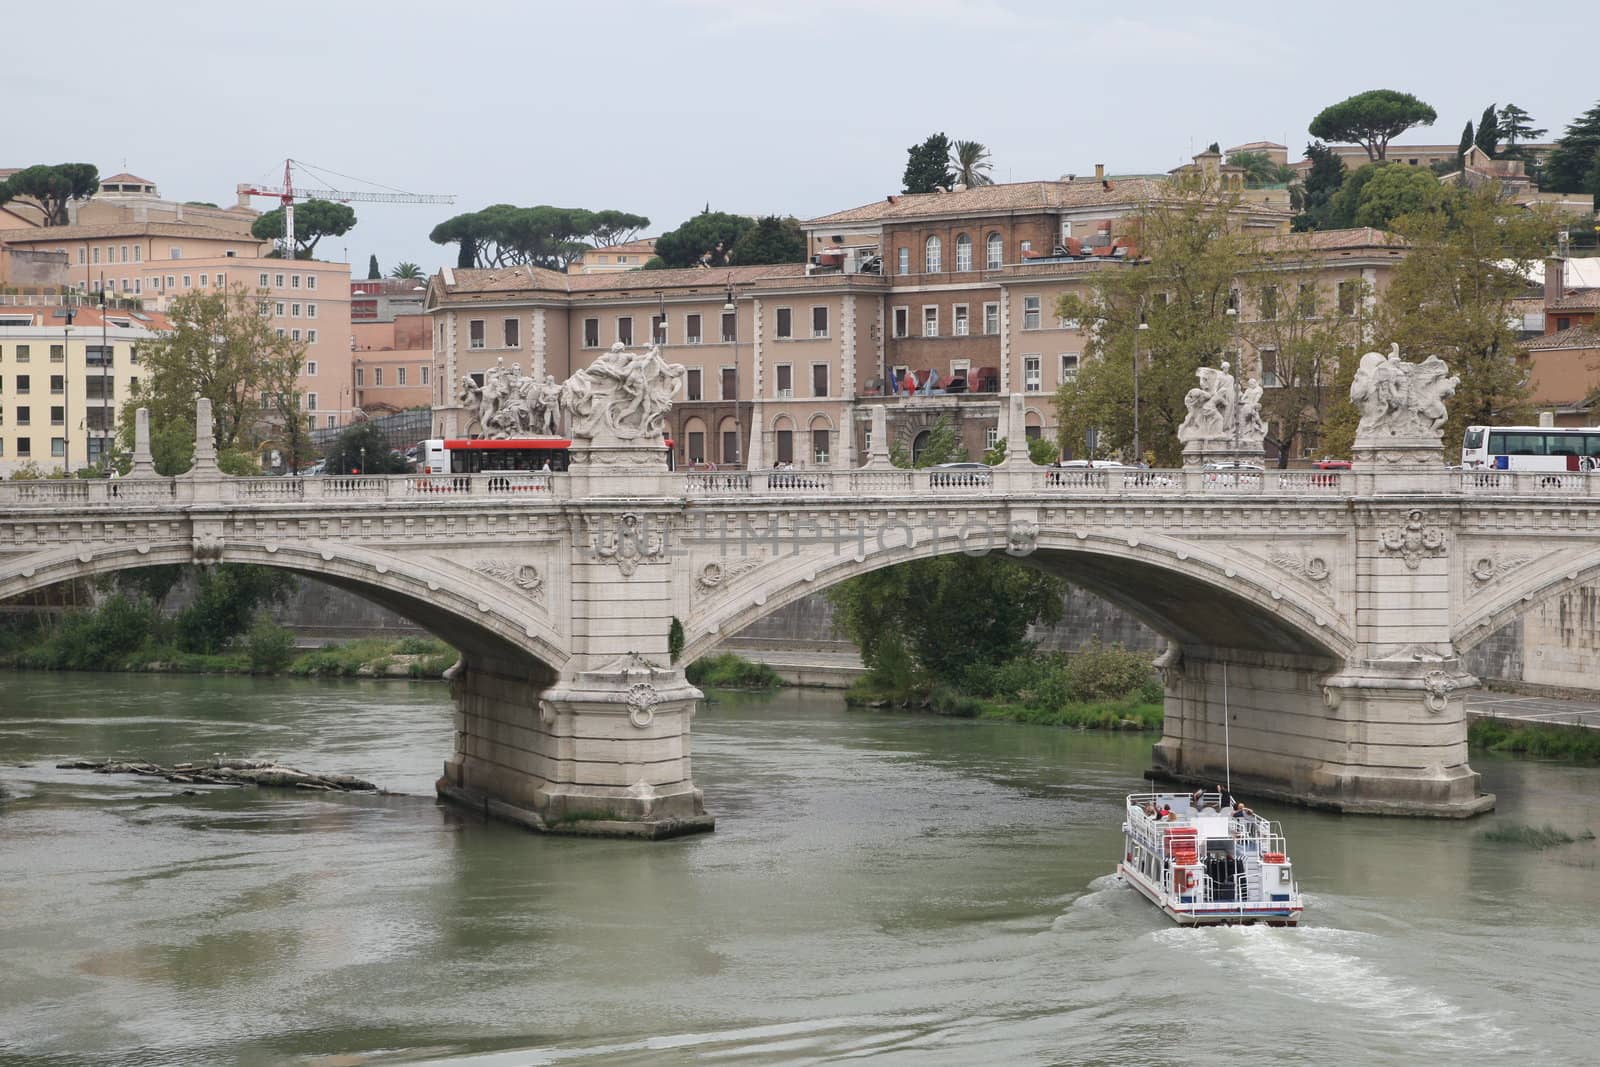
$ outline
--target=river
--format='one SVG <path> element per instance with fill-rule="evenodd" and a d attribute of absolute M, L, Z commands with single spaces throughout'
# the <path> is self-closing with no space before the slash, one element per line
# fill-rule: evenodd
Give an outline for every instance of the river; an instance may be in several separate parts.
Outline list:
<path fill-rule="evenodd" d="M 436 806 L 431 784 L 452 741 L 448 696 L 439 684 L 0 673 L 0 893 L 0 1061 L 136 1065 L 442 1063 L 455 1065 L 883 1062 L 893 1064 L 1350 1064 L 1590 1062 L 1600 1001 L 1600 850 L 1593 841 L 1537 852 L 1481 840 L 1484 829 L 1509 821 L 1600 829 L 1600 770 L 1479 757 L 1475 762 L 1501 803 L 1495 815 L 1465 823 L 1342 817 L 1259 803 L 1257 809 L 1284 822 L 1308 906 L 1302 928 L 1179 930 L 1114 878 L 1122 794 L 1140 787 L 1151 739 L 845 709 L 836 695 L 808 691 L 723 699 L 695 720 L 696 776 L 719 823 L 715 834 L 657 843 L 543 838 Z M 122 754 L 170 763 L 218 754 L 275 756 L 306 769 L 360 774 L 406 796 L 334 795 L 184 786 L 53 769 L 57 759 Z"/>

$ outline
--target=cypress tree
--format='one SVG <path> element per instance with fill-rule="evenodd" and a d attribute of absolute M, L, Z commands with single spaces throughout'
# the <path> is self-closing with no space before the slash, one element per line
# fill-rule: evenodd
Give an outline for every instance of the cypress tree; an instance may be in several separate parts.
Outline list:
<path fill-rule="evenodd" d="M 1465 167 L 1465 156 L 1474 143 L 1474 130 L 1473 123 L 1469 120 L 1465 125 L 1458 148 L 1458 167 Z"/>
<path fill-rule="evenodd" d="M 1491 104 L 1484 111 L 1479 122 L 1474 144 L 1490 158 L 1496 158 L 1500 135 L 1496 106 Z"/>
<path fill-rule="evenodd" d="M 374 254 L 369 257 L 369 268 L 368 279 L 371 280 L 381 279 L 382 277 L 376 255 Z"/>

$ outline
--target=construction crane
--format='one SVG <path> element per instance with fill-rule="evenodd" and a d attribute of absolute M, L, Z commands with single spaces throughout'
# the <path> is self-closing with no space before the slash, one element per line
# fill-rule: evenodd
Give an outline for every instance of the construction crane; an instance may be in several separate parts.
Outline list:
<path fill-rule="evenodd" d="M 341 202 L 411 203 L 416 204 L 454 204 L 454 195 L 413 194 L 399 191 L 379 192 L 352 191 L 325 189 L 295 189 L 292 168 L 297 161 L 285 159 L 284 178 L 282 187 L 242 184 L 237 189 L 239 196 L 260 196 L 280 199 L 284 212 L 284 258 L 294 258 L 294 201 L 317 199 Z M 303 161 L 301 167 L 311 169 Z"/>

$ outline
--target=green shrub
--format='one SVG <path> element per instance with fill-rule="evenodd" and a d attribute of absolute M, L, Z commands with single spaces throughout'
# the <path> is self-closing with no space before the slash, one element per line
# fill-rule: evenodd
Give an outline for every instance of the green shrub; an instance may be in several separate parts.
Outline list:
<path fill-rule="evenodd" d="M 668 639 L 669 663 L 676 663 L 681 655 L 685 640 L 685 633 L 681 620 L 674 616 L 669 627 Z"/>
<path fill-rule="evenodd" d="M 295 639 L 292 632 L 264 617 L 259 618 L 247 637 L 246 652 L 252 673 L 271 674 L 283 671 L 293 661 L 295 653 Z"/>
<path fill-rule="evenodd" d="M 1066 666 L 1067 684 L 1073 700 L 1086 703 L 1114 700 L 1143 689 L 1152 679 L 1152 668 L 1148 654 L 1129 651 L 1120 645 L 1102 646 L 1097 644 L 1071 656 Z"/>
<path fill-rule="evenodd" d="M 930 693 L 928 699 L 928 708 L 938 715 L 957 718 L 976 718 L 982 713 L 984 706 L 980 700 L 946 686 L 935 686 Z"/>
<path fill-rule="evenodd" d="M 1596 839 L 1593 831 L 1585 830 L 1576 835 L 1570 834 L 1552 825 L 1541 827 L 1512 823 L 1485 831 L 1478 835 L 1482 840 L 1542 850 L 1557 846 Z"/>
<path fill-rule="evenodd" d="M 780 687 L 783 683 L 775 671 L 766 664 L 755 663 L 731 653 L 723 653 L 701 659 L 689 665 L 685 672 L 687 678 L 693 685 L 715 688 L 768 689 Z"/>
<path fill-rule="evenodd" d="M 1469 745 L 1495 752 L 1528 756 L 1536 758 L 1569 760 L 1588 763 L 1600 762 L 1600 730 L 1569 724 L 1523 722 L 1493 718 L 1479 718 L 1470 721 L 1468 735 Z"/>
<path fill-rule="evenodd" d="M 126 657 L 150 640 L 156 630 L 156 614 L 148 603 L 117 595 L 109 598 L 93 611 L 68 613 L 44 641 L 18 656 L 19 665 L 47 669 L 86 670 L 116 670 Z"/>
<path fill-rule="evenodd" d="M 433 656 L 448 654 L 454 656 L 454 650 L 444 642 L 436 638 L 428 637 L 408 636 L 401 639 L 395 643 L 393 650 L 395 654 Z"/>

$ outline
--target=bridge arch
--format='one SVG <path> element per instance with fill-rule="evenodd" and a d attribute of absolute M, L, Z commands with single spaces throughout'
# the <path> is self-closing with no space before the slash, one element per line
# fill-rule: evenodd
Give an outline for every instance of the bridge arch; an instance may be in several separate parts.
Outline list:
<path fill-rule="evenodd" d="M 1600 582 L 1600 547 L 1579 554 L 1513 571 L 1501 582 L 1491 588 L 1489 596 L 1463 614 L 1452 634 L 1457 650 L 1465 654 L 1505 626 L 1521 619 L 1557 598 L 1580 588 Z M 1468 565 L 1467 582 L 1493 576 L 1494 560 L 1489 559 Z"/>
<path fill-rule="evenodd" d="M 890 531 L 885 545 L 873 540 L 864 554 L 808 554 L 771 560 L 734 579 L 685 619 L 685 662 L 704 654 L 723 640 L 778 608 L 849 579 L 901 563 L 963 552 L 971 554 L 1000 553 L 1096 593 L 1183 647 L 1234 649 L 1270 656 L 1292 656 L 1334 667 L 1352 653 L 1357 643 L 1333 601 L 1304 582 L 1241 559 L 1225 559 L 1187 542 L 1141 531 L 1040 531 L 1030 522 L 1013 522 L 1008 526 L 950 530 L 907 544 Z"/>
<path fill-rule="evenodd" d="M 463 583 L 459 577 L 393 555 L 343 546 L 310 544 L 296 545 L 229 540 L 207 562 L 263 565 L 311 577 L 356 594 L 403 615 L 458 648 L 470 658 L 521 664 L 534 677 L 555 678 L 569 658 L 559 632 L 535 618 L 509 594 L 490 589 L 485 582 Z M 197 550 L 186 529 L 179 539 L 35 553 L 7 560 L 11 566 L 0 583 L 0 600 L 64 581 L 99 577 L 142 567 L 195 563 Z"/>

